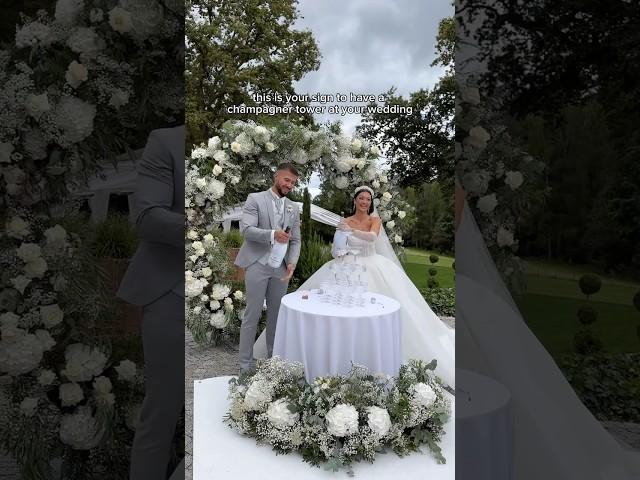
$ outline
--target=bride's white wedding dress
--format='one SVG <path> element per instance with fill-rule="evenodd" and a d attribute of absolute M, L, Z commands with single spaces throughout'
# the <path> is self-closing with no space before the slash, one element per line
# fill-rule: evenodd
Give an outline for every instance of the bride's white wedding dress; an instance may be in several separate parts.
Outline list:
<path fill-rule="evenodd" d="M 400 303 L 402 324 L 402 350 L 404 362 L 410 359 L 420 359 L 428 362 L 437 359 L 436 373 L 450 386 L 455 386 L 455 337 L 454 330 L 450 328 L 434 313 L 398 262 L 377 253 L 375 247 L 381 243 L 369 241 L 350 235 L 347 241 L 348 246 L 359 251 L 357 262 L 366 267 L 369 291 L 391 297 Z M 335 275 L 330 269 L 331 263 L 338 261 L 334 259 L 324 265 L 299 287 L 299 291 L 320 288 L 322 281 L 331 281 Z M 266 355 L 266 345 L 263 333 L 254 346 L 254 355 L 257 359 Z"/>
<path fill-rule="evenodd" d="M 640 479 L 640 454 L 622 448 L 581 402 L 551 357 L 528 328 L 509 292 L 503 283 L 468 207 L 465 206 L 461 223 L 456 234 L 456 292 L 457 366 L 495 379 L 510 391 L 512 402 L 514 479 L 535 480 L 542 478 L 570 480 L 625 480 Z M 468 452 L 458 450 L 459 461 L 463 462 Z M 466 389 L 460 381 L 457 386 L 461 392 Z"/>

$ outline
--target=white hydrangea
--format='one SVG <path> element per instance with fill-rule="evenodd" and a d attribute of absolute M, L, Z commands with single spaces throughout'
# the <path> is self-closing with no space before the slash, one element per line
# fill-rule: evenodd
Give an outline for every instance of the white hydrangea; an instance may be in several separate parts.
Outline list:
<path fill-rule="evenodd" d="M 265 150 L 268 152 L 273 152 L 275 149 L 276 148 L 274 144 L 270 142 L 267 142 L 265 145 Z"/>
<path fill-rule="evenodd" d="M 235 141 L 231 143 L 231 150 L 235 153 L 241 153 L 242 149 L 242 145 L 238 142 Z"/>
<path fill-rule="evenodd" d="M 104 42 L 101 40 L 93 27 L 80 27 L 75 29 L 67 41 L 67 44 L 71 50 L 77 53 L 92 56 L 98 53 L 103 48 Z"/>
<path fill-rule="evenodd" d="M 109 23 L 112 29 L 120 33 L 126 33 L 130 31 L 133 27 L 132 17 L 130 12 L 116 5 L 109 13 Z"/>
<path fill-rule="evenodd" d="M 92 416 L 89 408 L 80 408 L 76 413 L 72 414 L 63 415 L 60 422 L 60 438 L 62 442 L 77 450 L 89 450 L 95 447 L 99 442 L 98 428 L 96 419 Z"/>
<path fill-rule="evenodd" d="M 117 109 L 125 105 L 129 102 L 130 96 L 129 92 L 125 90 L 116 88 L 113 91 L 109 101 L 109 105 L 110 105 Z"/>
<path fill-rule="evenodd" d="M 198 233 L 194 230 L 189 230 L 187 234 L 187 238 L 191 240 L 196 240 L 198 237 Z"/>
<path fill-rule="evenodd" d="M 207 278 L 211 277 L 213 272 L 211 268 L 209 267 L 204 267 L 201 272 L 204 277 Z"/>
<path fill-rule="evenodd" d="M 6 229 L 8 236 L 13 238 L 20 239 L 30 234 L 29 225 L 20 217 L 16 216 L 11 218 L 11 219 L 7 224 Z"/>
<path fill-rule="evenodd" d="M 338 189 L 343 190 L 347 188 L 349 184 L 347 177 L 343 176 L 339 176 L 334 179 L 334 184 Z"/>
<path fill-rule="evenodd" d="M 370 153 L 373 155 L 378 156 L 380 155 L 380 151 L 378 147 L 374 145 L 370 147 Z"/>
<path fill-rule="evenodd" d="M 209 321 L 211 326 L 218 329 L 224 329 L 227 324 L 227 318 L 225 313 L 221 310 L 212 314 Z"/>
<path fill-rule="evenodd" d="M 223 150 L 219 150 L 214 153 L 213 158 L 219 163 L 224 163 L 228 161 L 229 160 L 229 156 L 227 152 Z"/>
<path fill-rule="evenodd" d="M 55 346 L 56 342 L 55 340 L 47 330 L 39 329 L 35 331 L 36 338 L 40 341 L 43 349 L 43 351 L 49 351 Z"/>
<path fill-rule="evenodd" d="M 375 189 L 378 189 L 380 186 L 380 182 L 376 180 L 375 179 L 372 183 L 372 187 Z"/>
<path fill-rule="evenodd" d="M 397 234 L 396 234 L 394 238 L 394 241 L 399 244 L 401 244 L 403 241 L 403 237 Z"/>
<path fill-rule="evenodd" d="M 202 292 L 207 283 L 205 280 L 192 277 L 188 276 L 185 280 L 185 295 L 190 298 L 192 297 L 196 297 L 202 294 Z"/>
<path fill-rule="evenodd" d="M 270 404 L 267 410 L 267 417 L 272 424 L 277 427 L 286 427 L 293 426 L 299 419 L 299 414 L 290 411 L 288 407 L 289 402 L 286 398 L 282 398 Z"/>
<path fill-rule="evenodd" d="M 244 295 L 242 291 L 238 290 L 236 291 L 235 291 L 233 295 L 236 300 L 241 301 L 244 297 Z"/>
<path fill-rule="evenodd" d="M 62 373 L 66 378 L 73 382 L 89 381 L 94 377 L 100 375 L 104 370 L 107 360 L 106 355 L 98 349 L 81 343 L 75 343 L 68 346 L 65 352 L 65 357 L 66 363 Z"/>
<path fill-rule="evenodd" d="M 82 388 L 76 383 L 65 383 L 59 386 L 59 397 L 61 401 L 61 406 L 72 406 L 77 404 L 84 399 L 84 394 Z"/>
<path fill-rule="evenodd" d="M 208 233 L 203 236 L 203 242 L 206 247 L 210 247 L 213 246 L 214 242 L 214 237 L 212 234 Z"/>
<path fill-rule="evenodd" d="M 377 170 L 375 166 L 373 165 L 372 165 L 365 171 L 364 176 L 367 181 L 372 181 L 376 178 L 377 174 Z"/>
<path fill-rule="evenodd" d="M 211 291 L 211 298 L 222 301 L 228 296 L 231 290 L 230 286 L 219 284 L 214 284 Z"/>
<path fill-rule="evenodd" d="M 248 388 L 244 398 L 244 406 L 245 410 L 250 411 L 261 410 L 272 401 L 272 390 L 270 385 L 266 380 L 258 379 L 252 382 Z"/>
<path fill-rule="evenodd" d="M 56 124 L 63 134 L 65 139 L 68 144 L 73 144 L 81 142 L 89 136 L 93 131 L 94 119 L 96 115 L 96 106 L 73 96 L 65 96 L 60 101 L 56 108 L 55 117 Z"/>
<path fill-rule="evenodd" d="M 477 206 L 479 210 L 486 214 L 488 214 L 494 211 L 498 204 L 498 201 L 495 193 L 483 196 L 478 199 Z"/>
<path fill-rule="evenodd" d="M 366 409 L 367 413 L 367 419 L 368 425 L 374 433 L 380 437 L 384 437 L 389 431 L 391 427 L 391 420 L 388 411 L 383 408 L 375 406 L 371 406 Z"/>
<path fill-rule="evenodd" d="M 194 254 L 198 257 L 205 255 L 206 251 L 204 247 L 204 244 L 200 241 L 194 241 L 191 246 L 194 251 Z"/>
<path fill-rule="evenodd" d="M 44 234 L 46 238 L 47 246 L 56 249 L 60 249 L 66 247 L 67 239 L 67 233 L 65 229 L 57 224 L 52 227 L 45 230 Z"/>
<path fill-rule="evenodd" d="M 119 378 L 124 381 L 132 381 L 136 378 L 137 372 L 136 364 L 130 360 L 126 359 L 121 361 L 115 368 Z"/>
<path fill-rule="evenodd" d="M 208 152 L 205 148 L 199 147 L 194 148 L 191 153 L 191 158 L 197 160 L 206 158 L 208 154 Z"/>
<path fill-rule="evenodd" d="M 37 368 L 42 358 L 44 350 L 40 341 L 34 334 L 27 334 L 23 331 L 10 341 L 6 341 L 4 331 L 3 334 L 3 339 L 0 343 L 0 372 L 5 372 L 12 376 L 16 376 L 25 374 Z"/>
<path fill-rule="evenodd" d="M 465 145 L 469 145 L 477 149 L 481 150 L 486 148 L 487 144 L 491 137 L 491 135 L 481 126 L 476 126 L 471 128 L 469 132 L 469 136 L 464 140 Z"/>
<path fill-rule="evenodd" d="M 41 257 L 36 259 L 25 264 L 24 269 L 26 276 L 30 278 L 43 278 L 46 271 L 48 267 L 47 262 Z"/>
<path fill-rule="evenodd" d="M 20 404 L 20 410 L 21 414 L 27 417 L 32 417 L 36 413 L 38 404 L 38 399 L 31 397 L 25 397 Z"/>
<path fill-rule="evenodd" d="M 392 195 L 391 193 L 387 191 L 388 192 L 384 192 L 382 198 L 384 199 L 382 200 L 390 201 L 392 199 Z"/>
<path fill-rule="evenodd" d="M 39 46 L 45 47 L 51 45 L 54 39 L 51 28 L 50 27 L 39 22 L 31 22 L 16 32 L 15 41 L 17 48 L 21 48 Z"/>
<path fill-rule="evenodd" d="M 484 170 L 480 169 L 473 172 L 469 172 L 462 176 L 462 183 L 465 189 L 470 193 L 474 195 L 479 195 L 484 194 L 487 190 L 490 178 L 489 173 Z"/>
<path fill-rule="evenodd" d="M 386 225 L 387 229 L 391 230 L 392 229 L 395 227 L 395 221 L 392 220 L 386 223 Z"/>
<path fill-rule="evenodd" d="M 406 216 L 406 212 L 404 211 L 398 211 L 398 214 L 397 214 L 400 219 L 404 219 Z"/>
<path fill-rule="evenodd" d="M 425 383 L 420 382 L 414 385 L 412 394 L 411 403 L 414 408 L 430 408 L 435 402 L 437 398 L 436 392 L 434 391 L 432 387 Z"/>
<path fill-rule="evenodd" d="M 514 236 L 513 232 L 501 225 L 498 229 L 496 238 L 497 242 L 500 247 L 509 247 L 515 244 Z"/>
<path fill-rule="evenodd" d="M 218 180 L 213 179 L 209 183 L 207 187 L 207 191 L 211 196 L 215 200 L 220 199 L 224 195 L 225 189 L 225 184 Z"/>
<path fill-rule="evenodd" d="M 462 89 L 462 101 L 474 105 L 478 105 L 480 102 L 480 94 L 478 88 L 474 87 L 466 87 Z"/>
<path fill-rule="evenodd" d="M 209 304 L 210 309 L 213 311 L 220 309 L 221 305 L 219 301 L 217 300 L 212 300 Z"/>
<path fill-rule="evenodd" d="M 207 146 L 209 150 L 214 151 L 218 149 L 220 147 L 221 143 L 219 136 L 214 136 L 209 139 L 207 143 Z"/>
<path fill-rule="evenodd" d="M 55 9 L 55 18 L 56 22 L 62 25 L 67 26 L 73 25 L 84 8 L 84 4 L 83 0 L 58 0 Z"/>
<path fill-rule="evenodd" d="M 50 304 L 52 305 L 40 306 L 40 317 L 43 325 L 48 328 L 52 328 L 61 323 L 64 317 L 64 314 L 58 304 Z"/>
<path fill-rule="evenodd" d="M 505 179 L 505 183 L 513 190 L 517 189 L 523 184 L 524 178 L 522 173 L 517 171 L 510 171 L 506 172 Z"/>
<path fill-rule="evenodd" d="M 356 433 L 358 430 L 358 413 L 353 405 L 345 404 L 338 404 L 327 412 L 325 419 L 327 425 L 327 429 L 330 434 L 337 437 L 344 437 Z"/>
<path fill-rule="evenodd" d="M 307 152 L 301 149 L 296 149 L 290 154 L 291 160 L 294 163 L 301 165 L 303 165 L 307 163 L 309 159 Z"/>

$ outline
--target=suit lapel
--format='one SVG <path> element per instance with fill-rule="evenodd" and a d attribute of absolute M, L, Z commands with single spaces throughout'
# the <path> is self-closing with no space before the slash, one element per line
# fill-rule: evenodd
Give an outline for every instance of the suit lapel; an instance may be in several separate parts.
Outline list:
<path fill-rule="evenodd" d="M 270 225 L 272 229 L 276 229 L 275 218 L 275 217 L 272 204 L 272 198 L 271 194 L 268 189 L 263 196 L 266 209 L 267 210 L 270 222 Z"/>

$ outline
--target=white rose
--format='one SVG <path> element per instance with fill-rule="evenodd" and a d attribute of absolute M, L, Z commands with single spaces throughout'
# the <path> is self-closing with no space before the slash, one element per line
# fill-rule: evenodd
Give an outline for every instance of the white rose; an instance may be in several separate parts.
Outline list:
<path fill-rule="evenodd" d="M 64 247 L 66 243 L 67 237 L 67 233 L 65 229 L 60 225 L 56 224 L 55 226 L 47 229 L 44 233 L 48 246 L 58 249 Z"/>
<path fill-rule="evenodd" d="M 229 295 L 231 288 L 228 286 L 220 284 L 214 284 L 212 288 L 211 294 L 211 298 L 215 299 L 216 300 L 223 300 Z"/>
<path fill-rule="evenodd" d="M 43 324 L 46 328 L 51 328 L 59 324 L 63 320 L 64 314 L 63 312 L 57 304 L 48 305 L 40 307 L 40 317 Z"/>
<path fill-rule="evenodd" d="M 120 33 L 126 33 L 130 31 L 133 27 L 132 17 L 130 12 L 120 7 L 116 6 L 109 13 L 109 23 L 112 28 L 116 31 Z"/>
<path fill-rule="evenodd" d="M 61 401 L 62 406 L 71 406 L 75 405 L 84 399 L 84 395 L 81 387 L 76 383 L 66 383 L 59 386 L 59 397 Z"/>
<path fill-rule="evenodd" d="M 478 199 L 477 206 L 482 212 L 487 214 L 492 212 L 497 207 L 498 203 L 497 199 L 496 194 L 490 194 L 482 197 Z"/>
<path fill-rule="evenodd" d="M 203 238 L 204 245 L 208 247 L 212 246 L 214 243 L 214 238 L 212 234 L 205 234 Z"/>
<path fill-rule="evenodd" d="M 469 132 L 469 136 L 464 140 L 464 143 L 478 149 L 482 149 L 486 148 L 488 142 L 491 137 L 489 133 L 481 126 L 476 126 L 471 128 Z"/>
<path fill-rule="evenodd" d="M 352 405 L 346 404 L 338 404 L 327 413 L 325 419 L 328 431 L 332 435 L 338 437 L 344 437 L 352 434 L 358 432 L 358 412 Z"/>
<path fill-rule="evenodd" d="M 349 184 L 348 179 L 343 176 L 339 176 L 335 178 L 334 183 L 334 184 L 338 189 L 343 190 L 347 188 Z"/>
<path fill-rule="evenodd" d="M 397 234 L 396 234 L 394 238 L 394 241 L 399 244 L 403 242 L 403 237 Z"/>
<path fill-rule="evenodd" d="M 223 329 L 227 324 L 227 320 L 226 315 L 223 311 L 219 311 L 212 314 L 209 321 L 211 326 L 218 329 Z"/>
<path fill-rule="evenodd" d="M 383 200 L 384 199 L 388 201 L 392 199 L 392 194 L 389 192 L 384 192 L 383 196 Z"/>
<path fill-rule="evenodd" d="M 370 153 L 376 156 L 378 156 L 380 155 L 380 151 L 378 147 L 374 145 L 370 149 Z"/>
<path fill-rule="evenodd" d="M 24 292 L 27 286 L 31 283 L 31 279 L 24 276 L 23 275 L 19 275 L 19 276 L 12 279 L 11 280 L 11 284 L 22 294 L 24 294 Z"/>
<path fill-rule="evenodd" d="M 27 277 L 32 278 L 43 278 L 48 266 L 45 260 L 41 257 L 27 263 L 24 268 L 25 273 Z"/>
<path fill-rule="evenodd" d="M 27 263 L 41 258 L 41 248 L 37 244 L 31 243 L 23 243 L 17 250 L 17 256 L 25 262 Z"/>
<path fill-rule="evenodd" d="M 11 155 L 14 151 L 14 147 L 12 143 L 8 142 L 0 142 L 0 163 L 11 163 Z"/>
<path fill-rule="evenodd" d="M 97 8 L 92 8 L 90 12 L 90 21 L 93 23 L 97 23 L 102 21 L 103 19 L 104 13 L 101 9 Z"/>
<path fill-rule="evenodd" d="M 474 87 L 467 87 L 462 89 L 462 100 L 473 105 L 478 105 L 480 102 L 480 96 L 478 88 Z"/>
<path fill-rule="evenodd" d="M 68 84 L 74 89 L 84 82 L 88 79 L 88 71 L 86 67 L 82 64 L 74 60 L 69 65 L 65 75 L 65 78 Z"/>
<path fill-rule="evenodd" d="M 223 170 L 221 166 L 219 165 L 215 165 L 213 168 L 212 172 L 214 176 L 217 176 L 222 173 Z"/>
<path fill-rule="evenodd" d="M 124 381 L 132 381 L 136 378 L 137 372 L 136 364 L 130 360 L 125 359 L 125 360 L 120 361 L 119 365 L 115 367 L 117 373 L 119 378 Z"/>
<path fill-rule="evenodd" d="M 243 292 L 239 290 L 238 290 L 233 293 L 235 300 L 241 301 L 244 297 Z"/>
<path fill-rule="evenodd" d="M 27 417 L 32 417 L 36 413 L 38 402 L 37 398 L 30 397 L 26 397 L 20 404 L 20 410 L 21 414 Z"/>
<path fill-rule="evenodd" d="M 119 108 L 125 105 L 129 102 L 130 95 L 127 91 L 120 89 L 114 89 L 110 99 L 109 104 L 115 108 Z"/>
<path fill-rule="evenodd" d="M 508 247 L 512 246 L 515 242 L 513 232 L 503 226 L 499 226 L 497 233 L 497 242 L 500 247 Z"/>
<path fill-rule="evenodd" d="M 220 302 L 217 300 L 212 300 L 209 304 L 211 310 L 214 311 L 218 310 L 221 306 Z"/>
<path fill-rule="evenodd" d="M 424 407 L 428 408 L 432 406 L 435 402 L 437 398 L 436 392 L 431 388 L 428 384 L 420 382 L 415 385 L 413 389 L 412 404 L 416 407 Z"/>
<path fill-rule="evenodd" d="M 392 229 L 395 227 L 395 221 L 392 220 L 386 223 L 386 225 L 387 229 L 391 230 Z"/>
<path fill-rule="evenodd" d="M 375 179 L 372 183 L 372 187 L 375 189 L 378 189 L 380 186 L 380 182 L 376 180 Z"/>
<path fill-rule="evenodd" d="M 366 409 L 368 416 L 368 425 L 374 433 L 380 437 L 384 437 L 389 431 L 391 427 L 391 420 L 387 410 L 383 408 L 375 406 L 371 406 Z"/>
<path fill-rule="evenodd" d="M 272 152 L 275 150 L 275 146 L 273 143 L 269 142 L 268 141 L 265 145 L 265 150 L 268 152 Z"/>
<path fill-rule="evenodd" d="M 242 149 L 242 147 L 240 143 L 235 141 L 231 143 L 231 150 L 235 153 L 240 153 Z"/>
<path fill-rule="evenodd" d="M 43 386 L 48 386 L 52 384 L 56 379 L 57 378 L 55 373 L 51 370 L 42 370 L 39 375 L 38 378 L 38 383 Z"/>
<path fill-rule="evenodd" d="M 244 398 L 244 406 L 247 411 L 261 410 L 266 405 L 272 401 L 272 392 L 267 382 L 261 379 L 253 381 L 248 388 Z"/>
<path fill-rule="evenodd" d="M 26 109 L 28 114 L 33 117 L 37 119 L 45 112 L 50 111 L 50 105 L 48 99 L 47 93 L 46 92 L 39 95 L 30 94 L 26 97 L 25 104 Z"/>
<path fill-rule="evenodd" d="M 524 180 L 523 173 L 516 171 L 508 171 L 505 176 L 505 183 L 513 190 L 518 189 L 522 184 Z"/>
<path fill-rule="evenodd" d="M 404 219 L 406 216 L 406 212 L 404 211 L 398 211 L 398 214 L 397 214 L 400 219 Z"/>
<path fill-rule="evenodd" d="M 286 427 L 295 425 L 299 418 L 299 414 L 291 412 L 288 407 L 289 401 L 285 397 L 270 404 L 267 410 L 267 416 L 270 422 L 277 427 Z"/>
<path fill-rule="evenodd" d="M 189 230 L 187 234 L 187 238 L 191 240 L 196 240 L 198 237 L 198 235 L 196 231 L 194 230 Z"/>
<path fill-rule="evenodd" d="M 20 239 L 27 235 L 29 235 L 30 231 L 26 222 L 22 218 L 18 217 L 14 217 L 7 223 L 7 232 L 10 237 Z"/>

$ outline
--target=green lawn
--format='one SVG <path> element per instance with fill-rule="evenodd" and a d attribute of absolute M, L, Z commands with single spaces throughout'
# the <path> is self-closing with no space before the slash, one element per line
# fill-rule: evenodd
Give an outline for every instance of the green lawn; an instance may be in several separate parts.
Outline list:
<path fill-rule="evenodd" d="M 428 269 L 431 264 L 428 257 L 434 252 L 412 248 L 407 248 L 405 261 L 402 263 L 407 274 L 419 289 L 427 287 Z M 455 286 L 454 275 L 452 264 L 455 258 L 439 255 L 439 261 L 433 266 L 438 272 L 436 277 L 440 283 L 440 286 L 449 288 Z"/>
<path fill-rule="evenodd" d="M 582 274 L 595 272 L 587 266 L 576 266 L 536 260 L 527 260 L 525 264 L 527 287 L 526 293 L 516 300 L 529 326 L 546 348 L 554 355 L 572 352 L 573 335 L 581 327 L 576 317 L 577 309 L 587 300 L 578 287 L 578 279 Z M 607 277 L 598 272 L 603 282 L 601 291 L 591 297 L 590 303 L 598 312 L 598 320 L 592 327 L 594 332 L 603 343 L 605 351 L 612 353 L 633 352 L 640 352 L 640 341 L 636 334 L 636 329 L 640 324 L 640 314 L 632 305 L 632 298 L 640 289 L 640 283 L 627 279 Z"/>

